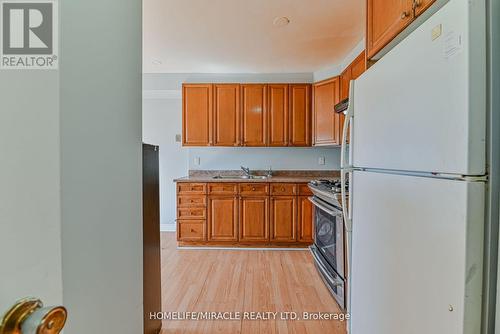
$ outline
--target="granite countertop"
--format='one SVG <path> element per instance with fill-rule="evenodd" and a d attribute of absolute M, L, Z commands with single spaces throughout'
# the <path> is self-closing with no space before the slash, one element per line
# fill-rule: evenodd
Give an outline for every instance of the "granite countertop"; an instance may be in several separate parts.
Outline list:
<path fill-rule="evenodd" d="M 234 178 L 214 178 L 214 176 L 222 175 L 223 176 L 236 176 L 243 175 L 242 171 L 212 170 L 208 171 L 196 170 L 189 171 L 189 176 L 176 179 L 173 182 L 193 182 L 206 183 L 213 182 L 222 183 L 220 182 L 229 183 L 306 183 L 312 180 L 319 179 L 338 179 L 340 176 L 339 171 L 273 171 L 273 176 L 265 179 L 244 179 L 236 177 Z M 265 175 L 266 171 L 252 171 L 252 174 L 257 175 Z"/>

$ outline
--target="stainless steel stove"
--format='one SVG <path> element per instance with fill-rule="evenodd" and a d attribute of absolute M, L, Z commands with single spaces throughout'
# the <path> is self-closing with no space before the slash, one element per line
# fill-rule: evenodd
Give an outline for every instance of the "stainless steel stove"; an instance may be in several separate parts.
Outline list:
<path fill-rule="evenodd" d="M 345 293 L 347 280 L 345 250 L 345 236 L 341 195 L 341 185 L 340 180 L 316 180 L 309 183 L 309 187 L 314 195 L 310 200 L 315 205 L 314 222 L 314 245 L 310 247 L 317 268 L 323 280 L 341 308 L 345 310 L 346 306 L 346 298 Z"/>

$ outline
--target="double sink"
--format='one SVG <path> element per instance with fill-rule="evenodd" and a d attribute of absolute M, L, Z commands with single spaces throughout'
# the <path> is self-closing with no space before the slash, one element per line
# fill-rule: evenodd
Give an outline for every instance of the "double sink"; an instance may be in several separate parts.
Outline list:
<path fill-rule="evenodd" d="M 247 179 L 251 180 L 252 179 L 265 180 L 272 176 L 272 171 L 270 168 L 267 175 L 253 175 L 248 167 L 241 166 L 241 168 L 245 174 L 243 175 L 219 175 L 213 176 L 213 179 Z"/>
<path fill-rule="evenodd" d="M 267 176 L 249 175 L 217 175 L 212 177 L 214 179 L 255 179 L 264 180 L 270 178 Z"/>

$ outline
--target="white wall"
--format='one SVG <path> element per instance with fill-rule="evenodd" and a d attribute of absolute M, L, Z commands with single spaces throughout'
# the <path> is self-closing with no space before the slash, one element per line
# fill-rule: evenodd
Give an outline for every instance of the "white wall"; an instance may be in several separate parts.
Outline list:
<path fill-rule="evenodd" d="M 62 303 L 61 250 L 60 190 L 59 115 L 59 73 L 55 71 L 33 70 L 1 70 L 0 76 L 0 231 L 0 316 L 19 299 L 30 296 L 39 297 L 48 305 Z"/>
<path fill-rule="evenodd" d="M 196 170 L 215 170 L 219 169 L 228 170 L 239 170 L 241 165 L 254 169 L 267 170 L 270 166 L 275 170 L 340 170 L 340 148 L 253 148 L 249 147 L 233 148 L 223 148 L 208 147 L 206 148 L 189 148 L 189 169 Z M 318 160 L 321 156 L 325 158 L 325 165 L 318 164 Z M 198 157 L 200 160 L 200 165 L 195 164 Z"/>
<path fill-rule="evenodd" d="M 159 156 L 160 164 L 160 222 L 162 225 L 162 230 L 173 230 L 175 225 L 176 213 L 176 192 L 173 179 L 187 175 L 188 167 L 188 150 L 183 148 L 180 142 L 176 142 L 175 135 L 182 133 L 182 117 L 181 110 L 183 101 L 179 98 L 147 98 L 143 100 L 143 142 L 160 146 Z"/>
<path fill-rule="evenodd" d="M 141 0 L 86 0 L 82 1 L 61 1 L 61 60 L 60 69 L 61 91 L 61 146 L 62 196 L 63 302 L 70 312 L 65 332 L 73 334 L 106 333 L 134 334 L 142 333 L 143 316 L 142 311 L 142 208 L 141 83 L 142 79 L 141 56 Z"/>

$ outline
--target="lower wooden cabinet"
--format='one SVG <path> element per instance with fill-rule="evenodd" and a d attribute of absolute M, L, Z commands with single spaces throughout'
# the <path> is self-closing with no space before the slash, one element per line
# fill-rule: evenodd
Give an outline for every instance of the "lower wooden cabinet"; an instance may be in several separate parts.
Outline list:
<path fill-rule="evenodd" d="M 271 226 L 270 240 L 276 242 L 296 242 L 296 228 L 297 206 L 297 198 L 294 196 L 277 196 L 275 197 L 271 197 L 271 207 L 270 212 L 271 216 L 270 220 Z"/>
<path fill-rule="evenodd" d="M 239 240 L 243 242 L 265 242 L 269 241 L 269 197 L 259 196 L 261 197 L 241 197 L 239 201 L 239 211 L 240 215 L 239 226 Z"/>
<path fill-rule="evenodd" d="M 177 240 L 184 245 L 227 245 L 236 246 L 240 243 L 245 246 L 253 245 L 260 246 L 272 245 L 279 246 L 306 246 L 312 243 L 313 231 L 312 225 L 313 219 L 313 207 L 308 198 L 311 194 L 306 183 L 253 183 L 243 182 L 233 183 L 212 182 L 204 184 L 196 183 L 185 183 L 177 186 Z"/>
<path fill-rule="evenodd" d="M 208 199 L 208 205 L 207 209 L 208 213 L 208 226 L 207 241 L 238 241 L 238 201 L 237 197 L 222 197 L 210 196 Z"/>
<path fill-rule="evenodd" d="M 297 213 L 298 220 L 297 224 L 298 230 L 298 241 L 302 242 L 313 243 L 313 212 L 314 208 L 313 205 L 309 199 L 309 196 L 298 196 L 298 215 Z"/>

